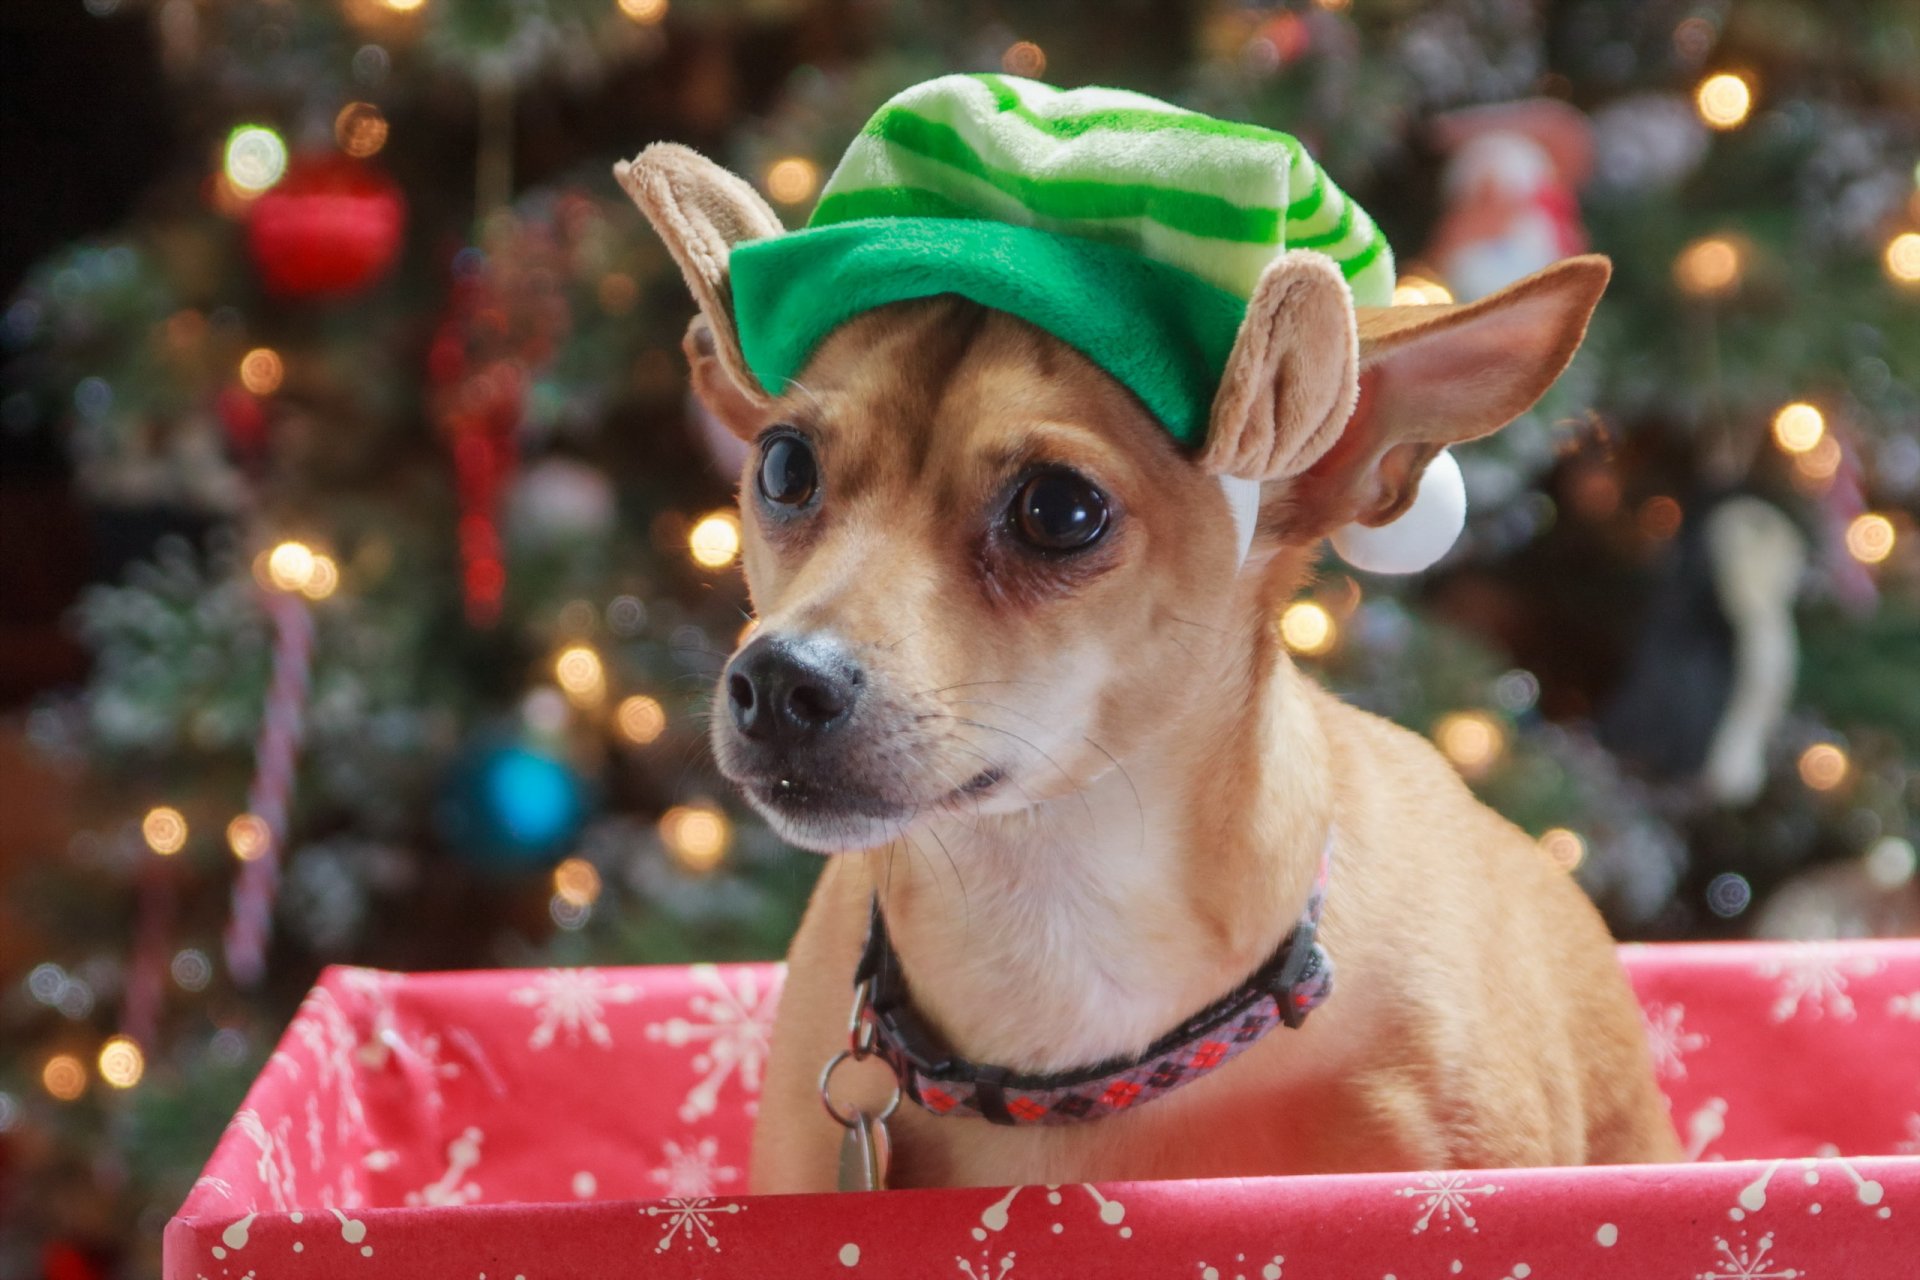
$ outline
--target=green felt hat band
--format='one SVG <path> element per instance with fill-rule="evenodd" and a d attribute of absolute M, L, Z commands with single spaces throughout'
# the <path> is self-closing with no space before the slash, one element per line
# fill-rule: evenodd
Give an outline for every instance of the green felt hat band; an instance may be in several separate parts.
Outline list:
<path fill-rule="evenodd" d="M 741 348 L 749 367 L 768 394 L 780 395 L 829 333 L 858 314 L 890 303 L 954 294 L 1022 318 L 1067 343 L 1135 394 L 1179 442 L 1193 447 L 1203 443 L 1213 400 L 1246 309 L 1246 301 L 1197 276 L 1126 248 L 1024 226 L 978 219 L 892 216 L 836 223 L 734 246 L 730 259 L 731 289 Z"/>

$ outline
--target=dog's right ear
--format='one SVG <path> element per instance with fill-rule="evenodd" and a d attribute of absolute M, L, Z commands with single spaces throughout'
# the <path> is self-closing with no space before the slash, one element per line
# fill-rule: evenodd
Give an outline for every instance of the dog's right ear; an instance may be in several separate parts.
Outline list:
<path fill-rule="evenodd" d="M 728 261 L 734 244 L 783 234 L 784 227 L 771 209 L 745 181 L 685 146 L 660 142 L 646 148 L 632 161 L 615 164 L 614 175 L 657 231 L 681 270 L 699 308 L 682 344 L 691 368 L 692 386 L 704 405 L 736 434 L 749 439 L 758 427 L 760 412 L 772 401 L 749 369 L 739 343 L 732 302 Z"/>

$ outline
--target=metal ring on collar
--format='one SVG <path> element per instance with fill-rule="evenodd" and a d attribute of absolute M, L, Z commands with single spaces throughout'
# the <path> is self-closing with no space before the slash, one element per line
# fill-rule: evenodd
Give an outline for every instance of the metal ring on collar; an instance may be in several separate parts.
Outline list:
<path fill-rule="evenodd" d="M 828 1061 L 821 1073 L 819 1081 L 819 1091 L 823 1105 L 830 1116 L 843 1127 L 851 1129 L 856 1126 L 858 1109 L 851 1109 L 845 1114 L 836 1107 L 829 1090 L 830 1080 L 834 1070 L 843 1062 L 857 1057 L 851 1049 L 841 1051 Z M 878 1116 L 870 1118 L 884 1121 L 892 1116 L 899 1107 L 903 1095 L 901 1087 L 896 1077 L 892 1096 Z"/>

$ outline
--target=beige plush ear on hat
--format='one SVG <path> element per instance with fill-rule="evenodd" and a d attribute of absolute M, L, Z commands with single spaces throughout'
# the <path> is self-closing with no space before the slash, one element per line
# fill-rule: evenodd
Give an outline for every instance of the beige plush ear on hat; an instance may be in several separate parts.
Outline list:
<path fill-rule="evenodd" d="M 748 433 L 754 412 L 771 401 L 749 369 L 740 348 L 733 311 L 728 266 L 733 244 L 779 235 L 785 229 L 770 207 L 744 180 L 683 145 L 659 142 L 644 149 L 634 160 L 615 164 L 614 175 L 658 233 L 681 270 L 700 310 L 682 343 L 692 371 L 694 390 L 708 409 L 738 434 Z"/>
<path fill-rule="evenodd" d="M 1428 462 L 1445 446 L 1487 436 L 1526 411 L 1567 367 L 1612 271 L 1606 258 L 1593 254 L 1563 260 L 1473 303 L 1353 309 L 1331 317 L 1328 287 L 1288 266 L 1292 287 L 1269 297 L 1269 277 L 1296 255 L 1288 254 L 1263 277 L 1223 382 L 1201 463 L 1225 474 L 1286 484 L 1277 534 L 1286 542 L 1305 542 L 1352 522 L 1379 528 L 1411 505 Z M 1358 398 L 1350 398 L 1345 352 L 1356 350 Z M 1256 308 L 1298 308 L 1297 318 L 1285 319 Z M 1270 370 L 1276 389 L 1263 396 L 1259 378 Z M 1301 343 L 1298 355 L 1274 350 L 1273 343 Z"/>
<path fill-rule="evenodd" d="M 1309 465 L 1329 448 L 1356 404 L 1358 351 L 1352 295 L 1336 263 L 1325 254 L 1297 249 L 1280 255 L 1267 265 L 1253 290 L 1211 410 L 1208 439 L 1197 461 L 1211 473 L 1260 482 L 1294 473 Z"/>

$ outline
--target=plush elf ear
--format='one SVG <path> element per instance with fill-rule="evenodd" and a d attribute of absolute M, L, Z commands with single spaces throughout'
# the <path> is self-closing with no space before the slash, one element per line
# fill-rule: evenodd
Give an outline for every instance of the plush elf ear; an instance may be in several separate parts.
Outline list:
<path fill-rule="evenodd" d="M 1284 540 L 1296 543 L 1331 534 L 1353 524 L 1374 530 L 1397 520 L 1414 502 L 1429 464 L 1446 446 L 1487 436 L 1527 410 L 1564 370 L 1578 346 L 1611 272 L 1607 258 L 1588 255 L 1560 261 L 1498 292 L 1468 304 L 1367 308 L 1356 311 L 1360 394 L 1351 418 L 1319 452 L 1297 449 L 1279 531 Z"/>
<path fill-rule="evenodd" d="M 737 434 L 749 435 L 755 427 L 755 412 L 771 401 L 749 369 L 740 348 L 733 312 L 728 263 L 733 244 L 782 234 L 785 229 L 773 211 L 746 182 L 692 150 L 678 144 L 662 143 L 648 146 L 633 161 L 616 163 L 613 173 L 657 231 L 681 270 L 700 310 L 682 343 L 691 367 L 694 390 L 708 409 Z"/>

